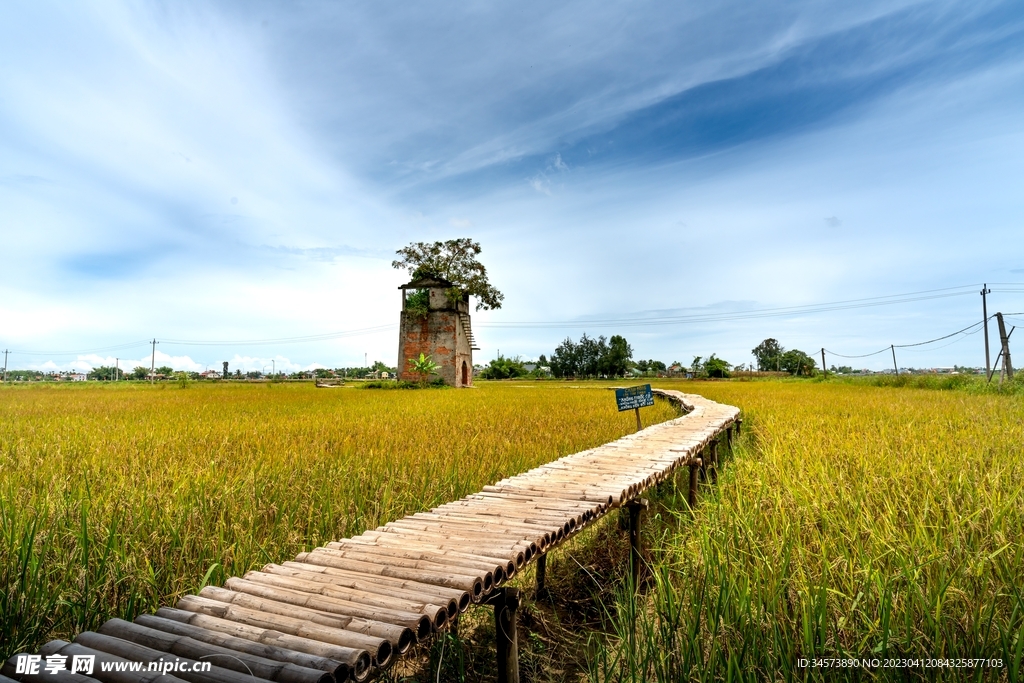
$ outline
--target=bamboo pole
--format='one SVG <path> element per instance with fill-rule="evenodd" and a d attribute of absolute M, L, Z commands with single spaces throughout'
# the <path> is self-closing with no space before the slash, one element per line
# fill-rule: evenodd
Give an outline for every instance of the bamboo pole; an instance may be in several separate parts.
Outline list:
<path fill-rule="evenodd" d="M 399 625 L 412 630 L 417 641 L 426 638 L 433 631 L 434 625 L 430 617 L 415 611 L 401 610 L 380 606 L 371 606 L 338 598 L 286 588 L 261 584 L 237 577 L 230 577 L 225 584 L 225 589 L 311 610 Z M 441 626 L 447 619 L 447 614 L 439 607 L 439 614 Z M 403 654 L 404 650 L 401 646 L 398 651 Z"/>
<path fill-rule="evenodd" d="M 268 614 L 278 615 L 344 631 L 363 634 L 388 641 L 399 655 L 408 650 L 417 640 L 416 630 L 404 624 L 394 624 L 378 619 L 348 615 L 340 615 L 281 602 L 270 598 L 211 586 L 207 586 L 200 592 L 199 597 Z M 415 625 L 430 633 L 429 619 L 422 615 L 412 615 L 419 623 Z"/>
<path fill-rule="evenodd" d="M 497 562 L 504 561 L 512 566 L 514 573 L 526 563 L 527 551 L 514 548 L 507 548 L 502 551 L 490 548 L 481 548 L 474 546 L 467 549 L 467 544 L 454 543 L 438 537 L 428 538 L 415 537 L 387 532 L 380 532 L 371 530 L 350 539 L 353 543 L 370 544 L 382 547 L 407 548 L 424 552 L 446 554 L 453 557 L 468 555 L 475 557 L 482 557 Z M 466 550 L 473 551 L 467 554 Z"/>
<path fill-rule="evenodd" d="M 492 558 L 484 558 L 466 553 L 457 553 L 436 551 L 432 552 L 409 546 L 389 546 L 375 543 L 368 539 L 360 541 L 358 537 L 351 539 L 344 539 L 326 544 L 325 548 L 338 551 L 353 550 L 414 560 L 420 560 L 440 564 L 494 571 L 496 579 L 499 574 L 506 580 L 516 573 L 515 561 Z"/>
<path fill-rule="evenodd" d="M 562 526 L 554 527 L 540 523 L 529 523 L 516 519 L 507 520 L 488 518 L 487 516 L 452 513 L 446 514 L 424 513 L 418 513 L 403 519 L 411 520 L 417 523 L 422 522 L 429 522 L 444 525 L 450 525 L 454 524 L 474 528 L 480 528 L 481 524 L 488 524 L 488 531 L 499 530 L 519 535 L 524 538 L 543 537 L 548 544 L 561 539 L 566 533 Z"/>
<path fill-rule="evenodd" d="M 412 529 L 395 526 L 388 526 L 364 532 L 363 536 L 374 534 L 386 535 L 392 538 L 416 539 L 422 543 L 438 543 L 456 549 L 463 549 L 470 548 L 491 553 L 509 552 L 515 554 L 520 552 L 524 553 L 525 561 L 529 561 L 533 556 L 539 552 L 539 547 L 535 541 L 528 541 L 521 539 L 509 542 L 505 544 L 491 536 L 477 534 L 472 536 L 448 532 L 440 533 L 435 530 L 428 530 Z"/>
<path fill-rule="evenodd" d="M 563 512 L 548 511 L 533 507 L 502 505 L 491 503 L 478 503 L 463 501 L 459 501 L 436 507 L 428 512 L 435 514 L 464 514 L 477 515 L 502 519 L 513 519 L 536 520 L 530 523 L 554 524 L 565 527 L 567 533 L 577 526 L 585 523 L 584 514 L 567 514 Z"/>
<path fill-rule="evenodd" d="M 429 618 L 435 628 L 441 628 L 449 618 L 449 606 L 454 614 L 458 614 L 458 603 L 453 599 L 445 606 L 430 603 L 421 596 L 417 601 L 396 594 L 397 589 L 389 588 L 377 593 L 356 589 L 339 587 L 317 582 L 255 571 L 245 573 L 243 578 L 251 582 L 308 593 L 312 593 L 367 605 L 423 614 Z"/>
<path fill-rule="evenodd" d="M 85 631 L 76 637 L 73 643 L 86 648 L 136 662 L 181 662 L 183 669 L 175 669 L 174 676 L 193 683 L 253 683 L 253 676 L 221 667 L 219 663 L 211 662 L 212 666 L 208 672 L 191 670 L 198 664 L 197 660 L 164 652 L 119 638 L 88 631 Z"/>
<path fill-rule="evenodd" d="M 174 608 L 159 608 L 156 613 L 156 617 L 167 620 L 191 625 L 259 643 L 343 662 L 348 665 L 354 678 L 360 680 L 360 671 L 367 672 L 373 661 L 374 654 L 365 648 L 348 646 L 282 631 L 273 627 L 268 628 L 246 623 L 224 619 L 213 614 L 205 614 Z M 383 641 L 386 647 L 386 653 L 390 654 L 391 648 L 390 643 Z"/>
<path fill-rule="evenodd" d="M 270 659 L 221 646 L 205 643 L 186 636 L 171 634 L 115 618 L 106 622 L 98 629 L 98 633 L 131 642 L 146 647 L 195 660 L 208 659 L 217 666 L 280 683 L 334 683 L 333 675 L 325 671 Z"/>
<path fill-rule="evenodd" d="M 453 508 L 435 509 L 423 515 L 435 515 L 439 517 L 448 517 L 486 522 L 490 525 L 497 524 L 515 527 L 532 528 L 561 529 L 562 535 L 569 535 L 578 525 L 576 518 L 554 517 L 536 514 L 516 514 L 510 510 L 463 509 Z"/>
<path fill-rule="evenodd" d="M 549 540 L 542 535 L 535 536 L 519 533 L 514 530 L 498 528 L 490 530 L 482 530 L 479 523 L 475 524 L 459 524 L 451 523 L 446 526 L 435 521 L 402 519 L 398 520 L 376 530 L 389 532 L 416 531 L 452 537 L 472 542 L 477 541 L 492 543 L 508 542 L 508 546 L 515 547 L 521 542 L 528 544 L 532 552 L 542 551 L 549 544 Z"/>
<path fill-rule="evenodd" d="M 491 573 L 495 584 L 505 582 L 507 562 L 482 562 L 474 560 L 433 555 L 392 547 L 381 547 L 374 544 L 342 543 L 330 543 L 322 548 L 318 548 L 313 552 L 329 552 L 339 556 L 378 562 L 382 558 L 386 558 L 387 563 L 396 566 L 443 570 L 446 566 L 465 574 L 472 574 L 478 571 Z"/>
<path fill-rule="evenodd" d="M 313 556 L 321 557 L 325 556 L 334 559 L 361 563 L 385 568 L 389 570 L 398 570 L 414 572 L 429 572 L 433 575 L 450 578 L 460 578 L 465 581 L 471 581 L 477 579 L 481 580 L 484 592 L 489 592 L 493 587 L 495 582 L 493 572 L 488 570 L 477 570 L 462 567 L 456 568 L 449 565 L 419 560 L 409 560 L 368 552 L 360 552 L 348 550 L 338 550 L 327 548 L 317 548 L 307 554 L 305 558 L 297 557 L 297 559 L 307 559 Z"/>
<path fill-rule="evenodd" d="M 316 564 L 372 575 L 381 575 L 427 583 L 432 583 L 468 591 L 474 600 L 484 593 L 484 583 L 482 577 L 474 577 L 458 576 L 400 567 L 395 567 L 333 557 L 325 554 L 307 553 L 300 553 L 296 559 L 299 563 Z"/>
<path fill-rule="evenodd" d="M 375 665 L 382 668 L 391 662 L 394 647 L 391 643 L 386 639 L 352 631 L 326 627 L 318 624 L 309 623 L 303 620 L 255 610 L 196 596 L 185 596 L 177 602 L 178 609 L 263 628 L 322 642 L 350 648 L 366 650 L 370 655 Z"/>
<path fill-rule="evenodd" d="M 376 575 L 371 576 L 361 573 L 351 572 L 335 568 L 289 561 L 281 565 L 269 564 L 261 568 L 264 573 L 301 578 L 305 580 L 324 583 L 338 587 L 348 587 L 370 592 L 381 592 L 413 598 L 443 601 L 447 600 L 457 602 L 457 612 L 464 612 L 473 601 L 468 591 L 441 586 Z"/>
<path fill-rule="evenodd" d="M 265 643 L 257 642 L 180 622 L 161 618 L 154 615 L 139 615 L 134 621 L 141 626 L 175 635 L 188 637 L 200 642 L 281 662 L 286 662 L 302 667 L 324 671 L 333 675 L 336 681 L 341 682 L 357 673 L 346 663 L 338 660 L 306 653 Z M 365 653 L 365 660 L 360 670 L 367 670 L 370 665 L 369 655 Z"/>
<path fill-rule="evenodd" d="M 121 664 L 123 668 L 128 669 L 125 659 L 108 653 L 88 648 L 78 643 L 68 643 L 64 641 L 54 640 L 41 647 L 39 653 L 43 657 L 53 654 L 60 654 L 71 658 L 77 655 L 91 656 L 95 657 L 93 674 L 87 680 L 97 680 L 108 683 L 184 683 L 184 680 L 173 675 L 159 672 L 133 672 L 129 670 L 121 671 L 104 671 L 104 664 L 109 664 L 113 670 L 114 665 Z M 41 680 L 50 680 L 50 674 L 43 674 Z"/>
<path fill-rule="evenodd" d="M 433 513 L 417 513 L 395 521 L 398 522 L 409 521 L 414 523 L 457 524 L 479 529 L 481 522 L 489 522 L 488 532 L 495 531 L 506 534 L 513 534 L 523 538 L 545 537 L 549 543 L 561 529 L 553 529 L 549 526 L 527 523 L 517 520 L 496 520 L 482 519 L 478 516 L 451 514 L 444 515 Z"/>

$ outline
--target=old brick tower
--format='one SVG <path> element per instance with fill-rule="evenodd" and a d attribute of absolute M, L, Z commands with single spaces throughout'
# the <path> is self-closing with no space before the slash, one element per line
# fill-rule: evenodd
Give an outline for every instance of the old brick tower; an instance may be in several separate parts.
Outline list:
<path fill-rule="evenodd" d="M 409 359 L 417 358 L 421 352 L 432 358 L 438 366 L 437 374 L 449 385 L 457 387 L 472 386 L 472 352 L 476 348 L 471 327 L 468 294 L 453 303 L 447 293 L 455 286 L 443 279 L 424 275 L 401 286 L 402 300 L 397 368 L 399 379 L 413 381 L 420 379 L 410 368 Z"/>

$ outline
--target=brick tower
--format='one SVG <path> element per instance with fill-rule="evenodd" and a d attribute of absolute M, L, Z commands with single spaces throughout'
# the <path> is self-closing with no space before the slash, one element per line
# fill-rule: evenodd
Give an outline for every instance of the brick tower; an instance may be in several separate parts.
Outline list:
<path fill-rule="evenodd" d="M 411 381 L 419 380 L 418 376 L 410 370 L 409 359 L 417 358 L 421 352 L 432 358 L 438 366 L 437 374 L 450 386 L 460 387 L 472 386 L 472 352 L 476 347 L 471 328 L 468 294 L 453 303 L 446 292 L 453 287 L 452 283 L 437 277 L 423 276 L 401 286 L 402 300 L 397 368 L 399 379 Z"/>

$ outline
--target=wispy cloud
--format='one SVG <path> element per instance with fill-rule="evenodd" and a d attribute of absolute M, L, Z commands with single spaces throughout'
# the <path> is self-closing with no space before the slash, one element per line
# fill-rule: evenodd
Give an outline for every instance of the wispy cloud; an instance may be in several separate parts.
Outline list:
<path fill-rule="evenodd" d="M 754 298 L 779 305 L 985 280 L 990 268 L 1022 272 L 1013 262 L 991 264 L 963 250 L 963 234 L 1018 254 L 1024 97 L 1024 9 L 1009 2 L 744 3 L 593 5 L 573 0 L 565 4 L 407 6 L 392 13 L 372 4 L 103 6 L 26 4 L 10 8 L 0 26 L 0 216 L 6 257 L 0 279 L 2 335 L 24 348 L 94 348 L 155 335 L 184 338 L 275 338 L 285 329 L 317 334 L 353 319 L 366 326 L 396 321 L 400 275 L 388 265 L 395 249 L 408 242 L 467 234 L 483 242 L 489 272 L 507 297 L 505 308 L 476 319 L 591 318 Z M 680 355 L 695 341 L 740 356 L 772 330 L 790 331 L 790 346 L 831 344 L 819 337 L 848 329 L 881 339 L 904 333 L 907 324 L 955 328 L 968 311 L 951 304 L 926 318 L 905 315 L 801 325 L 636 333 L 638 353 Z M 352 364 L 366 353 L 392 363 L 395 342 L 391 333 L 306 347 L 290 356 L 295 363 Z M 551 351 L 547 332 L 492 330 L 480 341 L 528 355 Z M 205 363 L 204 349 L 181 348 L 172 352 Z"/>

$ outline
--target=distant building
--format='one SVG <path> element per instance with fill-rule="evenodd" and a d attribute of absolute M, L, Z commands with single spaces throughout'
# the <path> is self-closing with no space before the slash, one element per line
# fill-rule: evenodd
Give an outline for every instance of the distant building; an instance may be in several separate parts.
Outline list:
<path fill-rule="evenodd" d="M 469 312 L 469 296 L 465 295 L 454 303 L 447 295 L 454 285 L 444 279 L 426 276 L 417 278 L 401 286 L 402 296 L 397 373 L 399 379 L 412 381 L 420 378 L 410 368 L 409 359 L 418 358 L 421 353 L 431 358 L 438 366 L 436 374 L 452 387 L 472 387 L 473 367 L 472 351 L 477 349 L 473 337 Z M 410 299 L 415 304 L 410 309 Z"/>
<path fill-rule="evenodd" d="M 87 375 L 82 373 L 71 373 L 66 376 L 69 381 L 87 381 Z"/>

